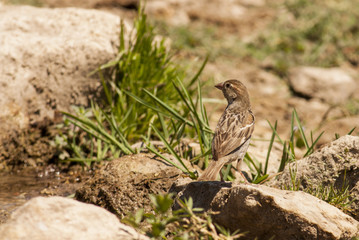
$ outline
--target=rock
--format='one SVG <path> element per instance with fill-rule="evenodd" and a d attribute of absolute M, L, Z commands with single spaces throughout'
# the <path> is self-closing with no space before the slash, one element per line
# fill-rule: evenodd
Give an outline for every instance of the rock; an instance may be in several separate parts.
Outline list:
<path fill-rule="evenodd" d="M 245 79 L 246 85 L 249 91 L 250 91 L 254 94 L 249 95 L 254 98 L 267 98 L 275 96 L 279 96 L 283 99 L 290 98 L 291 94 L 287 85 L 286 82 L 281 79 L 277 76 L 267 71 L 265 71 L 257 67 L 247 67 L 244 71 L 243 76 L 239 77 Z"/>
<path fill-rule="evenodd" d="M 9 212 L 7 210 L 3 209 L 1 209 L 0 212 L 0 225 L 6 222 L 9 217 Z"/>
<path fill-rule="evenodd" d="M 308 187 L 315 188 L 322 186 L 332 185 L 337 189 L 341 189 L 344 185 L 348 185 L 354 199 L 350 206 L 352 209 L 351 213 L 354 218 L 358 220 L 359 218 L 359 163 L 359 137 L 346 135 L 340 138 L 329 145 L 324 147 L 318 151 L 303 159 L 290 164 L 286 167 L 282 174 L 278 176 L 275 180 L 269 183 L 270 186 L 278 187 L 282 188 L 291 183 L 291 178 L 290 169 L 295 170 L 296 168 L 296 178 L 301 184 L 301 188 L 304 189 Z"/>
<path fill-rule="evenodd" d="M 238 0 L 236 1 L 245 6 L 254 7 L 258 7 L 265 6 L 266 3 L 265 0 Z"/>
<path fill-rule="evenodd" d="M 359 134 L 359 116 L 351 116 L 347 117 L 335 119 L 331 119 L 333 120 L 326 122 L 320 127 L 319 132 L 324 131 L 323 135 L 318 142 L 319 145 L 324 143 L 328 143 L 334 140 L 335 138 L 335 134 L 339 134 L 339 136 L 343 136 L 346 135 L 355 127 L 355 128 L 354 132 L 350 135 L 358 136 Z"/>
<path fill-rule="evenodd" d="M 139 4 L 139 0 L 80 0 L 76 1 L 68 0 L 60 0 L 62 1 L 54 0 L 47 0 L 43 2 L 45 2 L 46 6 L 53 7 L 69 7 L 90 8 L 95 8 L 110 7 L 115 8 L 113 7 L 132 8 L 137 8 Z"/>
<path fill-rule="evenodd" d="M 353 78 L 345 71 L 339 68 L 330 68 L 306 67 L 297 67 L 289 70 L 289 83 L 294 92 L 299 94 L 308 98 L 317 98 L 329 103 L 334 104 L 338 104 L 346 102 L 351 95 L 356 91 L 357 85 Z"/>
<path fill-rule="evenodd" d="M 188 178 L 179 178 L 175 181 L 174 181 L 171 187 L 168 191 L 170 193 L 176 194 L 180 192 L 185 189 L 187 185 L 191 182 L 192 182 L 192 180 Z"/>
<path fill-rule="evenodd" d="M 96 75 L 90 77 L 89 73 L 101 65 L 114 58 L 117 52 L 120 17 L 111 14 L 95 10 L 88 10 L 72 8 L 60 9 L 50 9 L 25 6 L 1 6 L 0 12 L 0 85 L 2 90 L 0 94 L 0 130 L 25 128 L 30 124 L 41 121 L 46 118 L 52 119 L 57 111 L 70 111 L 70 105 L 87 105 L 89 100 L 95 93 L 100 84 Z"/>
<path fill-rule="evenodd" d="M 0 226 L 0 240 L 7 240 L 34 239 L 38 240 L 53 239 L 53 240 L 72 239 L 104 240 L 111 239 L 140 239 L 144 240 L 149 238 L 138 233 L 130 227 L 123 224 L 112 214 L 104 209 L 90 204 L 86 204 L 70 199 L 62 197 L 37 197 L 30 200 L 25 204 L 13 212 L 9 220 L 4 224 Z"/>
<path fill-rule="evenodd" d="M 210 22 L 217 23 L 226 24 L 240 21 L 247 12 L 247 8 L 240 4 L 233 1 L 220 1 L 216 0 L 212 1 L 205 1 L 206 5 L 203 1 L 193 1 L 188 5 L 187 12 L 191 19 L 203 19 Z"/>
<path fill-rule="evenodd" d="M 198 20 L 209 23 L 216 24 L 223 26 L 232 27 L 236 30 L 236 35 L 241 37 L 250 38 L 267 26 L 267 23 L 271 22 L 274 12 L 273 10 L 265 6 L 265 0 L 230 0 L 226 1 L 214 0 L 199 0 L 195 1 L 187 0 L 169 0 L 165 1 L 161 0 L 150 0 L 146 2 L 146 11 L 150 17 L 153 17 L 161 19 L 172 25 L 185 25 L 192 24 Z M 258 21 L 259 18 L 262 21 Z M 242 26 L 239 29 L 238 26 Z"/>
<path fill-rule="evenodd" d="M 268 239 L 272 237 L 276 239 L 348 239 L 357 235 L 359 224 L 356 220 L 342 212 L 333 206 L 306 193 L 299 191 L 288 191 L 276 189 L 261 185 L 242 184 L 238 185 L 233 185 L 228 182 L 192 182 L 181 192 L 177 195 L 182 199 L 192 197 L 194 207 L 198 207 L 203 208 L 207 211 L 218 212 L 212 216 L 213 220 L 220 225 L 233 231 L 247 232 L 246 239 Z M 179 208 L 175 204 L 174 209 Z"/>
<path fill-rule="evenodd" d="M 153 0 L 146 3 L 146 8 L 147 13 L 151 16 L 165 18 L 166 22 L 173 23 L 177 25 L 189 24 L 191 19 L 200 19 L 211 22 L 218 23 L 226 24 L 235 22 L 241 20 L 247 9 L 240 4 L 234 1 L 223 1 L 215 0 L 211 1 L 201 0 L 196 1 L 184 0 L 177 0 L 165 1 L 157 0 Z"/>
<path fill-rule="evenodd" d="M 190 23 L 190 19 L 186 11 L 181 8 L 177 8 L 179 4 L 175 4 L 170 1 L 154 0 L 152 1 L 148 1 L 146 4 L 146 9 L 145 7 L 146 14 L 150 15 L 152 17 L 165 20 L 168 24 L 175 26 L 187 25 Z"/>
<path fill-rule="evenodd" d="M 311 99 L 305 99 L 297 97 L 293 97 L 289 99 L 288 100 L 288 108 L 291 109 L 296 109 L 296 110 L 301 121 L 304 126 L 308 131 L 312 130 L 317 129 L 321 122 L 324 120 L 325 116 L 330 108 L 330 105 L 320 100 L 315 98 Z M 296 121 L 294 125 L 297 125 Z M 312 113 L 314 112 L 315 114 Z"/>
<path fill-rule="evenodd" d="M 145 154 L 141 153 L 122 157 L 118 159 L 113 160 L 104 166 L 93 178 L 88 181 L 79 189 L 76 192 L 75 198 L 81 201 L 98 205 L 105 208 L 116 215 L 121 218 L 127 214 L 135 211 L 140 208 L 144 208 L 148 212 L 152 210 L 149 194 L 157 194 L 167 192 L 174 181 L 182 175 L 182 171 L 170 165 L 157 157 L 153 154 Z M 164 154 L 173 161 L 179 164 L 173 157 Z M 190 163 L 184 160 L 190 169 Z"/>

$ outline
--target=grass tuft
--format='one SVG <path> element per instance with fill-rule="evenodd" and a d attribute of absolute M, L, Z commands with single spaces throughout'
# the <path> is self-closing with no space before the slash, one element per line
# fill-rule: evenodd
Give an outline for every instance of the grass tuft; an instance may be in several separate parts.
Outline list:
<path fill-rule="evenodd" d="M 283 140 L 279 135 L 277 131 L 277 120 L 273 126 L 268 120 L 268 123 L 272 130 L 272 134 L 269 145 L 264 166 L 256 159 L 252 157 L 247 153 L 245 156 L 244 161 L 251 170 L 251 177 L 253 183 L 263 183 L 270 177 L 268 173 L 268 167 L 270 155 L 274 141 L 279 142 L 282 146 L 282 153 L 280 165 L 278 171 L 278 173 L 282 172 L 288 163 L 293 162 L 297 159 L 295 151 L 296 147 L 301 148 L 305 148 L 305 153 L 303 157 L 308 156 L 313 153 L 315 147 L 324 132 L 321 132 L 314 140 L 312 130 L 309 137 L 305 134 L 303 125 L 295 109 L 293 109 L 291 121 L 290 136 L 288 140 Z"/>
<path fill-rule="evenodd" d="M 226 229 L 212 222 L 211 216 L 206 213 L 202 213 L 203 209 L 193 207 L 193 202 L 192 198 L 183 201 L 179 200 L 180 209 L 175 211 L 171 211 L 171 207 L 174 201 L 172 198 L 172 194 L 166 194 L 162 195 L 152 195 L 150 196 L 152 203 L 154 213 L 144 213 L 143 209 L 138 210 L 137 212 L 121 220 L 124 223 L 133 226 L 134 228 L 152 238 L 169 239 L 237 239 L 245 235 L 237 231 L 233 233 Z"/>
<path fill-rule="evenodd" d="M 139 141 L 144 141 L 148 149 L 176 167 L 189 174 L 192 179 L 197 177 L 188 168 L 181 158 L 190 158 L 191 149 L 185 152 L 178 152 L 182 145 L 182 140 L 186 138 L 198 140 L 201 150 L 201 156 L 196 159 L 205 158 L 207 163 L 212 131 L 209 127 L 207 115 L 202 101 L 201 88 L 198 79 L 206 64 L 207 58 L 192 77 L 188 77 L 183 68 L 173 61 L 170 53 L 165 44 L 165 40 L 157 37 L 153 27 L 147 22 L 147 18 L 142 9 L 140 9 L 138 18 L 134 24 L 134 30 L 130 33 L 126 33 L 127 30 L 122 22 L 119 40 L 120 44 L 116 58 L 101 66 L 91 74 L 98 74 L 103 88 L 103 98 L 96 102 L 92 102 L 89 110 L 82 107 L 75 108 L 75 114 L 64 112 L 68 126 L 69 132 L 61 137 L 67 142 L 67 153 L 63 156 L 71 156 L 65 160 L 81 162 L 88 166 L 93 162 L 100 161 L 104 159 L 112 159 L 123 155 L 135 153 L 131 145 Z M 151 140 L 160 139 L 165 145 L 165 149 L 155 149 L 151 144 Z M 176 157 L 180 165 L 176 164 L 164 156 L 161 151 L 169 152 Z M 127 40 L 126 36 L 130 36 Z"/>
<path fill-rule="evenodd" d="M 332 183 L 325 185 L 322 183 L 318 185 L 314 185 L 314 184 L 307 180 L 306 181 L 306 188 L 302 184 L 303 179 L 299 179 L 297 176 L 297 169 L 289 168 L 291 181 L 290 180 L 290 184 L 284 185 L 282 188 L 286 190 L 297 191 L 301 190 L 314 196 L 338 208 L 344 212 L 350 214 L 353 210 L 351 204 L 356 200 L 351 191 L 349 186 L 349 182 L 346 179 L 346 172 L 345 170 L 343 182 L 341 187 L 337 187 Z"/>

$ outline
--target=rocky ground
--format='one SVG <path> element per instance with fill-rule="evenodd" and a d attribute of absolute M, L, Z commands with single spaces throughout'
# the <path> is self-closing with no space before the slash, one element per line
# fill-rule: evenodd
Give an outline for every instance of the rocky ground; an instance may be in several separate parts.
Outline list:
<path fill-rule="evenodd" d="M 116 56 L 120 18 L 130 27 L 140 5 L 134 0 L 108 0 L 70 1 L 42 0 L 25 2 L 42 8 L 9 5 L 14 2 L 0 3 L 0 83 L 3 89 L 0 93 L 0 127 L 1 131 L 0 168 L 1 172 L 23 171 L 30 168 L 35 169 L 35 176 L 41 177 L 49 172 L 58 173 L 60 180 L 52 181 L 38 190 L 39 195 L 56 195 L 67 196 L 76 192 L 76 199 L 101 206 L 121 218 L 127 212 L 141 207 L 147 209 L 149 203 L 148 194 L 166 192 L 176 180 L 180 182 L 181 174 L 165 165 L 156 165 L 152 155 L 143 155 L 111 164 L 99 169 L 84 187 L 79 187 L 94 173 L 82 173 L 78 165 L 59 163 L 60 154 L 54 144 L 54 138 L 59 132 L 58 124 L 62 122 L 61 111 L 71 111 L 71 105 L 88 105 L 90 100 L 97 97 L 100 84 L 96 76 L 89 76 L 89 72 Z M 283 2 L 258 0 L 254 1 L 154 1 L 147 1 L 146 12 L 150 19 L 158 28 L 159 33 L 169 38 L 176 53 L 175 60 L 188 65 L 188 71 L 194 70 L 191 65 L 199 66 L 208 53 L 209 61 L 200 79 L 205 83 L 205 97 L 222 99 L 221 93 L 213 88 L 214 83 L 233 78 L 242 80 L 248 88 L 257 122 L 249 153 L 259 159 L 265 159 L 268 142 L 272 132 L 267 122 L 278 122 L 278 132 L 283 139 L 288 138 L 293 107 L 297 110 L 307 132 L 313 129 L 314 137 L 325 131 L 317 147 L 328 145 L 329 150 L 324 150 L 301 161 L 298 168 L 306 168 L 298 178 L 302 181 L 309 181 L 313 184 L 341 184 L 345 173 L 349 177 L 350 189 L 357 193 L 357 163 L 359 146 L 357 137 L 347 137 L 330 144 L 338 133 L 341 137 L 359 124 L 358 66 L 355 62 L 355 51 L 350 59 L 335 67 L 323 68 L 318 64 L 289 66 L 284 75 L 279 73 L 277 63 L 269 56 L 260 60 L 243 55 L 241 44 L 250 42 L 262 33 L 271 29 L 277 16 L 281 14 L 289 19 L 293 18 L 279 5 Z M 300 239 L 344 239 L 357 235 L 358 222 L 331 205 L 321 202 L 307 210 L 315 198 L 305 193 L 291 193 L 260 186 L 223 185 L 214 183 L 210 188 L 217 189 L 208 203 L 198 200 L 198 206 L 214 211 L 229 212 L 234 208 L 243 213 L 243 207 L 249 211 L 237 216 L 256 219 L 255 213 L 263 216 L 261 238 L 274 235 L 279 239 L 289 239 L 294 236 L 304 236 Z M 115 182 L 117 176 L 123 176 L 124 166 L 128 160 L 133 164 L 133 168 L 142 166 L 145 162 L 155 169 L 162 169 L 161 173 L 147 172 L 142 168 L 133 171 L 135 175 L 120 183 Z M 193 195 L 192 190 L 201 198 L 202 189 L 209 187 L 201 183 L 175 187 L 180 196 Z M 213 104 L 207 103 L 213 129 L 225 106 L 225 102 Z M 219 215 L 215 220 L 232 230 L 240 229 L 257 230 L 239 221 L 239 225 L 233 226 L 224 215 Z M 275 143 L 271 158 L 270 173 L 277 172 L 282 149 Z M 281 189 L 290 177 L 288 170 L 281 177 L 267 185 Z M 21 213 L 16 213 L 7 224 L 17 224 L 21 222 Z M 358 220 L 356 199 L 349 213 Z M 272 227 L 286 221 L 290 223 L 288 229 Z M 0 217 L 3 223 L 7 219 L 9 211 L 2 210 Z M 304 203 L 293 210 L 287 207 L 299 202 Z M 221 206 L 221 199 L 234 205 Z M 276 208 L 276 215 L 264 215 Z M 236 201 L 245 202 L 245 207 L 236 205 Z M 298 148 L 298 160 L 304 151 Z M 351 135 L 358 136 L 358 127 Z M 0 232 L 6 233 L 6 227 L 1 227 Z M 248 197 L 239 201 L 238 195 Z M 77 203 L 63 203 L 67 207 Z M 27 214 L 25 205 L 21 210 Z M 313 219 L 313 214 L 322 218 Z M 257 209 L 260 204 L 266 207 Z"/>

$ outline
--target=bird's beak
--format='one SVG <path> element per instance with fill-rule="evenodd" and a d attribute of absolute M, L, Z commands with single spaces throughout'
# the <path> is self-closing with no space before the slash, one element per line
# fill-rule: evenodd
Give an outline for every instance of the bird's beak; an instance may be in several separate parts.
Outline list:
<path fill-rule="evenodd" d="M 223 88 L 224 82 L 220 83 L 214 86 L 220 90 L 224 89 Z"/>

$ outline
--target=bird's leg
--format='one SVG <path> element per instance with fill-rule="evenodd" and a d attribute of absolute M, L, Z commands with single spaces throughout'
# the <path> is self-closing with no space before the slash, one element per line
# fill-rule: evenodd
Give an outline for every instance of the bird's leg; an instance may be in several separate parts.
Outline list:
<path fill-rule="evenodd" d="M 220 173 L 220 178 L 221 182 L 224 182 L 222 170 L 221 168 Z"/>
<path fill-rule="evenodd" d="M 244 175 L 240 169 L 239 172 L 241 175 L 244 181 L 244 183 L 247 183 L 245 184 L 249 183 L 247 179 Z"/>
<path fill-rule="evenodd" d="M 247 179 L 242 172 L 240 168 L 241 162 L 243 161 L 239 160 L 238 159 L 236 166 L 236 171 L 239 172 L 244 181 L 244 183 L 249 183 Z"/>

